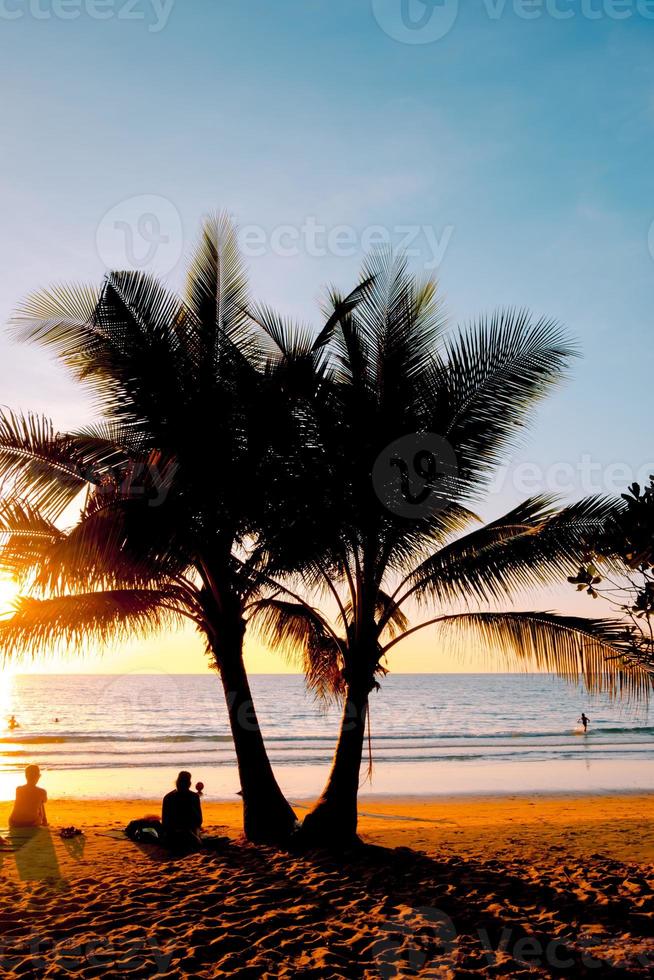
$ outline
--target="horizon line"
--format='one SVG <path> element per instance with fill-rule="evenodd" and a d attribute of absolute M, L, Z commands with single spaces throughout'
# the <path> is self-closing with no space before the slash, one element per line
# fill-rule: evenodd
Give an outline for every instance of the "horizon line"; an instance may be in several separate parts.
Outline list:
<path fill-rule="evenodd" d="M 12 677 L 32 677 L 36 676 L 63 677 L 126 676 L 130 675 L 155 677 L 162 676 L 205 677 L 218 676 L 220 671 L 195 671 L 191 672 L 138 670 L 114 671 L 61 672 L 49 671 L 11 672 Z M 388 677 L 396 676 L 496 676 L 500 675 L 511 676 L 559 676 L 553 671 L 518 670 L 504 671 L 399 671 L 389 672 Z M 304 677 L 303 672 L 272 672 L 250 671 L 247 676 L 278 677 Z M 5 673 L 4 669 L 0 668 L 0 676 Z"/>

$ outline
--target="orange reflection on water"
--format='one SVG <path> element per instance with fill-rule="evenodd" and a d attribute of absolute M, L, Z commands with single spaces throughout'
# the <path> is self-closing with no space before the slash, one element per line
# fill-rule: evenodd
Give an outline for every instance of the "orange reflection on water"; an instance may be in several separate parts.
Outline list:
<path fill-rule="evenodd" d="M 3 667 L 0 671 L 0 739 L 9 731 L 9 719 L 13 713 L 14 689 L 14 678 L 10 667 Z"/>

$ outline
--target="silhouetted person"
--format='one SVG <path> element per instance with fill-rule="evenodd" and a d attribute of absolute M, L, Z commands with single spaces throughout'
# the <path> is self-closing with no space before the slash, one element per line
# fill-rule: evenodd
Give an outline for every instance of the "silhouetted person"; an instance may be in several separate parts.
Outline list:
<path fill-rule="evenodd" d="M 41 775 L 39 767 L 35 765 L 30 765 L 25 770 L 26 785 L 17 787 L 16 791 L 14 808 L 9 818 L 9 827 L 14 828 L 30 828 L 47 826 L 47 820 L 45 806 L 47 799 L 47 792 L 37 785 Z"/>
<path fill-rule="evenodd" d="M 201 838 L 200 834 L 203 821 L 200 797 L 199 793 L 191 791 L 192 776 L 188 771 L 180 771 L 176 781 L 176 789 L 164 797 L 162 807 L 162 822 L 166 844 L 176 850 L 195 850 L 201 845 Z"/>
<path fill-rule="evenodd" d="M 16 719 L 14 715 L 13 714 L 9 720 L 8 725 L 8 726 L 11 731 L 15 730 L 15 729 L 20 727 L 20 726 Z"/>
<path fill-rule="evenodd" d="M 584 712 L 582 712 L 580 720 L 582 725 L 583 725 L 584 731 L 586 734 L 588 727 L 588 726 L 590 719 L 586 716 Z"/>

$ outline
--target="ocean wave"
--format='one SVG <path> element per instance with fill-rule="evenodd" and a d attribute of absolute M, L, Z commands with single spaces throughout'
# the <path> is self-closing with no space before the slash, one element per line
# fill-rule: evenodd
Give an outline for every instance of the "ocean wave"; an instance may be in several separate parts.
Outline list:
<path fill-rule="evenodd" d="M 374 767 L 387 766 L 391 768 L 409 764 L 440 764 L 449 767 L 470 764 L 480 765 L 525 764 L 526 758 L 518 752 L 498 757 L 481 752 L 475 753 L 458 753 L 446 756 L 435 754 L 418 754 L 409 752 L 400 758 L 386 756 L 382 753 L 373 753 Z M 109 760 L 97 757 L 80 760 L 73 757 L 54 759 L 42 759 L 43 771 L 95 771 L 161 769 L 175 769 L 172 762 L 160 754 L 148 760 L 130 760 L 128 755 Z M 271 761 L 279 770 L 285 767 L 300 769 L 316 766 L 323 768 L 329 764 L 329 756 L 315 755 L 297 758 L 271 756 Z M 191 769 L 234 764 L 234 760 L 221 762 L 213 757 L 197 754 L 177 758 Z M 537 753 L 528 761 L 539 763 L 557 761 L 587 761 L 587 756 L 580 752 L 564 752 L 555 757 L 546 753 Z M 599 752 L 593 756 L 594 761 L 618 759 L 640 759 L 642 752 Z M 13 763 L 6 757 L 0 763 L 0 771 L 9 772 L 21 771 L 23 763 L 17 760 Z"/>
<path fill-rule="evenodd" d="M 120 734 L 105 731 L 95 733 L 67 732 L 55 735 L 45 733 L 15 734 L 0 736 L 0 752 L 3 745 L 40 745 L 109 743 L 142 745 L 165 744 L 180 744 L 188 742 L 223 743 L 232 743 L 232 734 L 214 734 L 194 731 L 189 733 L 151 735 L 138 733 Z M 416 742 L 428 745 L 452 742 L 476 742 L 520 739 L 539 741 L 546 739 L 566 739 L 579 737 L 580 731 L 570 729 L 566 731 L 517 731 L 507 730 L 471 733 L 461 732 L 436 732 L 400 731 L 396 733 L 372 734 L 375 744 Z M 609 726 L 592 728 L 584 736 L 596 742 L 607 736 L 654 736 L 654 726 Z M 307 734 L 294 735 L 278 734 L 265 735 L 266 743 L 273 745 L 284 743 L 293 745 L 319 743 L 334 745 L 336 740 L 335 735 Z"/>

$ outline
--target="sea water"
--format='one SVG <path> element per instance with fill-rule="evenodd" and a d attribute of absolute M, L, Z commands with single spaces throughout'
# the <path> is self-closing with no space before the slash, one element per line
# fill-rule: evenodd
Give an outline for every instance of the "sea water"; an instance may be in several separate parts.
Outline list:
<path fill-rule="evenodd" d="M 592 696 L 549 675 L 497 674 L 389 675 L 379 692 L 371 695 L 370 736 L 372 771 L 368 774 L 368 744 L 361 776 L 361 794 L 427 795 L 556 792 L 633 791 L 654 788 L 654 716 L 648 707 Z M 38 763 L 51 797 L 90 798 L 158 798 L 170 787 L 178 770 L 188 769 L 205 783 L 207 799 L 233 799 L 240 786 L 221 685 L 216 674 L 199 675 L 27 675 L 4 678 L 0 703 L 0 799 L 10 799 L 25 764 Z M 283 789 L 295 800 L 317 795 L 326 779 L 338 731 L 340 708 L 321 706 L 306 691 L 302 677 L 291 675 L 253 675 L 251 680 L 255 703 L 271 760 Z M 577 723 L 582 710 L 592 719 L 586 735 Z M 6 722 L 13 713 L 21 727 L 11 732 Z"/>

